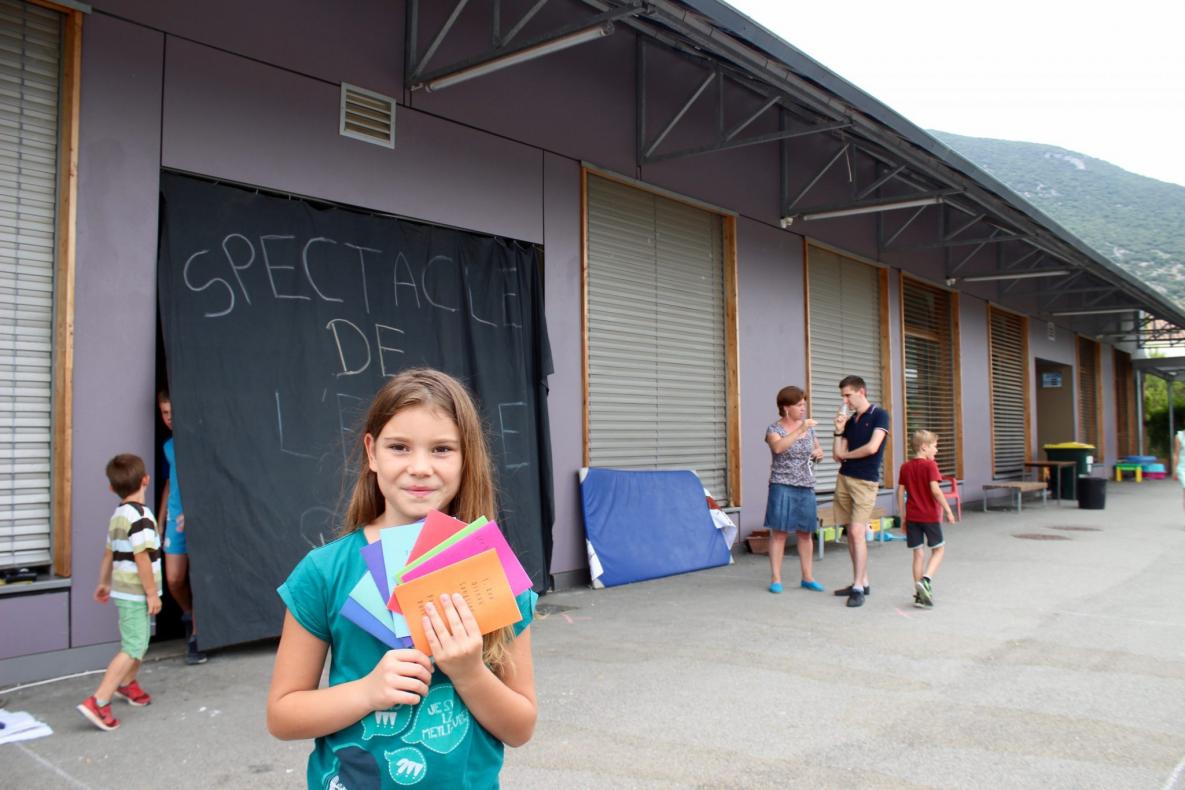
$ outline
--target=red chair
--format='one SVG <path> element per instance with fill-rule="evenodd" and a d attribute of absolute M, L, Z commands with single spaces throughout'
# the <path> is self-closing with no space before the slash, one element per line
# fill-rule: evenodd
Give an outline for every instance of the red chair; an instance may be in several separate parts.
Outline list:
<path fill-rule="evenodd" d="M 953 503 L 957 519 L 961 522 L 961 495 L 958 481 L 955 476 L 944 476 L 939 484 L 943 492 L 944 498 L 949 502 Z M 949 483 L 950 487 L 949 491 L 944 487 Z"/>

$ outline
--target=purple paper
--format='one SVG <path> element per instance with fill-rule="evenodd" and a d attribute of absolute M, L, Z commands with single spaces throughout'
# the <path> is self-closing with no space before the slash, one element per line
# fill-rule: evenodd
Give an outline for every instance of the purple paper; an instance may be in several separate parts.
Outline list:
<path fill-rule="evenodd" d="M 394 632 L 387 628 L 363 607 L 352 599 L 347 599 L 341 610 L 340 614 L 372 635 L 391 648 L 402 648 L 413 647 L 412 639 L 397 637 Z"/>
<path fill-rule="evenodd" d="M 517 595 L 532 587 L 532 582 L 511 548 L 495 523 L 491 522 L 404 574 L 401 579 L 406 582 L 490 549 L 495 550 L 505 573 L 513 594 Z"/>
<path fill-rule="evenodd" d="M 361 547 L 360 552 L 368 568 L 378 587 L 384 601 L 389 600 L 391 593 L 388 584 L 388 579 L 384 561 L 383 546 L 381 539 Z"/>

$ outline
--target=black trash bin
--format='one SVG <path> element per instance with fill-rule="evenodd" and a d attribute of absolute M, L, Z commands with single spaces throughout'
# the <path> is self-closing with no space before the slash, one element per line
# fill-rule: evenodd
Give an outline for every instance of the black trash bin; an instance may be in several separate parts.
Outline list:
<path fill-rule="evenodd" d="M 1105 509 L 1105 494 L 1107 479 L 1083 476 L 1077 478 L 1077 499 L 1079 508 L 1096 510 Z"/>
<path fill-rule="evenodd" d="M 1088 459 L 1092 458 L 1095 450 L 1095 446 L 1078 442 L 1065 442 L 1056 444 L 1045 444 L 1043 448 L 1048 461 L 1072 461 L 1077 465 L 1062 467 L 1055 470 L 1058 474 L 1060 482 L 1060 492 L 1058 488 L 1058 481 L 1051 479 L 1048 487 L 1051 494 L 1060 494 L 1060 498 L 1073 500 L 1077 498 L 1076 482 L 1080 476 L 1089 475 L 1091 471 Z"/>

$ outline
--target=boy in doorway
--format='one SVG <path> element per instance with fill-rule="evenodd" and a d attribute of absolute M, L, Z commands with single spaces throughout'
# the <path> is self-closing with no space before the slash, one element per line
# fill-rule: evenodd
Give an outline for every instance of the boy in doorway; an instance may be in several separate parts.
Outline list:
<path fill-rule="evenodd" d="M 907 538 L 907 547 L 913 551 L 912 569 L 915 588 L 914 606 L 928 609 L 933 607 L 932 580 L 944 556 L 944 538 L 941 526 L 941 517 L 944 512 L 949 523 L 954 523 L 955 519 L 948 503 L 940 488 L 941 473 L 934 460 L 937 454 L 939 437 L 930 431 L 918 430 L 911 435 L 911 450 L 915 457 L 903 464 L 899 472 L 898 501 L 898 512 L 904 515 Z M 930 548 L 929 563 L 924 563 L 923 539 Z"/>
<path fill-rule="evenodd" d="M 206 654 L 199 649 L 193 620 L 192 593 L 189 578 L 189 562 L 185 529 L 185 517 L 182 505 L 173 436 L 164 443 L 164 452 L 168 465 L 168 476 L 161 497 L 159 512 L 161 522 L 165 523 L 164 538 L 165 572 L 170 593 L 182 610 L 181 618 L 187 642 L 186 663 L 190 665 L 204 664 L 207 660 Z M 162 420 L 170 431 L 174 428 L 170 397 L 168 390 L 161 390 L 157 399 Z"/>
<path fill-rule="evenodd" d="M 136 676 L 148 646 L 151 616 L 157 614 L 161 607 L 160 541 L 153 516 L 144 504 L 149 479 L 143 461 L 136 455 L 122 454 L 114 457 L 107 465 L 106 472 L 111 489 L 121 500 L 109 523 L 107 541 L 94 598 L 102 604 L 114 598 L 119 617 L 120 650 L 109 664 L 97 691 L 76 707 L 79 712 L 100 730 L 115 730 L 120 724 L 111 711 L 112 696 L 120 696 L 134 706 L 146 706 L 152 697 L 139 686 Z"/>

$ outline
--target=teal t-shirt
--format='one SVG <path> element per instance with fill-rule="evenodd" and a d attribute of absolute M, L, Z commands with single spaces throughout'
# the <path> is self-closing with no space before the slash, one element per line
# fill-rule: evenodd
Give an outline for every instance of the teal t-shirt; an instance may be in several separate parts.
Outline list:
<path fill-rule="evenodd" d="M 308 762 L 307 781 L 310 788 L 349 790 L 404 787 L 497 788 L 505 746 L 473 719 L 444 671 L 434 671 L 428 693 L 417 706 L 397 706 L 387 711 L 372 712 L 354 725 L 316 740 Z M 309 552 L 277 590 L 293 617 L 310 633 L 331 645 L 329 686 L 356 680 L 370 673 L 389 648 L 338 612 L 367 567 L 359 551 L 367 542 L 361 529 Z M 516 598 L 523 619 L 514 626 L 516 636 L 532 622 L 538 595 L 529 589 Z"/>

